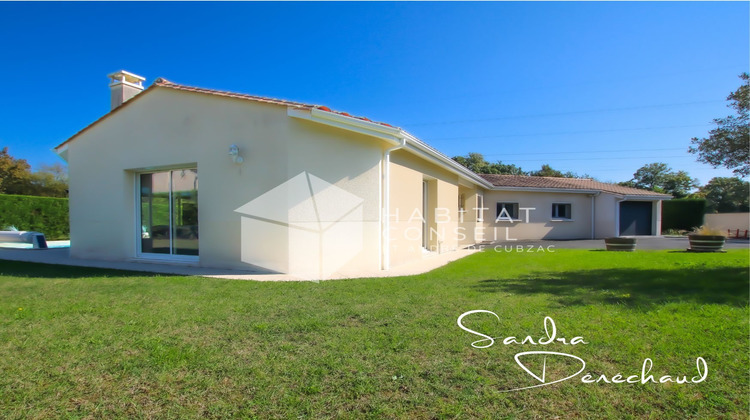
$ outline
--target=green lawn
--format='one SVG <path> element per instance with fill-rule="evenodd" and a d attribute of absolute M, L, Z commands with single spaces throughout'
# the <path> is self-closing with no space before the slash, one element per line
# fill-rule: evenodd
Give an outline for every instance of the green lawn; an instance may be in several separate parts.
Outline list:
<path fill-rule="evenodd" d="M 169 276 L 0 261 L 0 418 L 184 418 L 189 417 L 342 418 L 747 418 L 749 398 L 748 251 L 742 250 L 719 254 L 697 254 L 669 251 L 614 253 L 580 250 L 559 250 L 554 253 L 478 253 L 427 274 L 411 277 L 292 283 L 267 283 Z M 701 383 L 632 384 L 582 383 L 579 376 L 554 385 L 514 392 L 501 391 L 539 384 L 513 361 L 516 353 L 537 350 L 571 353 L 587 361 L 584 374 L 638 376 L 645 358 L 653 359 L 652 375 L 696 376 L 696 357 L 705 358 L 709 376 Z M 473 309 L 493 310 L 501 319 L 483 313 L 466 318 L 465 325 L 496 337 L 544 337 L 544 316 L 553 317 L 559 337 L 583 336 L 588 345 L 502 345 L 477 350 L 470 344 L 480 338 L 457 328 L 458 315 Z M 547 374 L 567 376 L 568 364 L 550 359 Z"/>

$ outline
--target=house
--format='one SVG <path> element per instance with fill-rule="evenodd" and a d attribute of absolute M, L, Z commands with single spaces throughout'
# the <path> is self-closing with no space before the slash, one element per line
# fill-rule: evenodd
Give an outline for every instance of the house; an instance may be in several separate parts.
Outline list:
<path fill-rule="evenodd" d="M 588 180 L 475 174 L 398 127 L 316 105 L 181 85 L 160 78 L 144 90 L 144 78 L 125 71 L 110 74 L 111 110 L 54 149 L 69 165 L 70 187 L 71 257 L 90 259 L 154 261 L 210 267 L 265 270 L 313 278 L 329 275 L 384 270 L 437 253 L 448 252 L 482 242 L 521 239 L 561 239 L 660 234 L 660 202 L 670 196 Z"/>

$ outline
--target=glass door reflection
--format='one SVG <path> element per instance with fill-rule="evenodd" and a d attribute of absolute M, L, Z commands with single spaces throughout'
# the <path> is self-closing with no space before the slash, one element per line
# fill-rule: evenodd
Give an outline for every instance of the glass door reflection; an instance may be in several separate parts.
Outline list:
<path fill-rule="evenodd" d="M 140 253 L 147 254 L 158 254 L 195 256 L 199 255 L 198 216 L 198 185 L 197 168 L 139 174 L 140 188 Z"/>

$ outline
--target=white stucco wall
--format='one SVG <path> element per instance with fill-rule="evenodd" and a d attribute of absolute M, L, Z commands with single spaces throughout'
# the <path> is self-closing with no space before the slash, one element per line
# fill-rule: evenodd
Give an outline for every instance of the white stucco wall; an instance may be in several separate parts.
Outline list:
<path fill-rule="evenodd" d="M 596 238 L 616 237 L 619 227 L 619 198 L 611 194 L 602 193 L 595 198 L 595 234 Z"/>
<path fill-rule="evenodd" d="M 287 256 L 281 250 L 291 251 L 288 236 L 242 229 L 242 216 L 234 210 L 305 171 L 362 199 L 363 247 L 341 271 L 374 270 L 379 269 L 380 203 L 380 162 L 384 145 L 376 139 L 288 117 L 286 107 L 158 88 L 136 99 L 82 134 L 69 145 L 67 154 L 70 170 L 71 255 L 76 258 L 124 260 L 136 257 L 137 241 L 135 178 L 139 171 L 173 167 L 197 167 L 199 180 L 200 265 L 210 267 L 249 268 L 241 257 L 242 250 L 256 252 L 259 258 L 276 268 L 283 267 Z M 244 164 L 236 165 L 229 158 L 228 149 L 231 144 L 238 144 Z"/>
<path fill-rule="evenodd" d="M 712 213 L 706 214 L 704 223 L 705 225 L 716 229 L 737 231 L 737 229 L 744 230 L 750 230 L 750 213 Z"/>
<path fill-rule="evenodd" d="M 601 193 L 596 199 L 595 221 L 596 229 L 596 238 L 602 238 L 615 237 L 620 235 L 619 229 L 620 223 L 620 203 L 624 201 L 648 201 L 652 203 L 652 236 L 656 236 L 661 235 L 662 217 L 662 200 L 651 200 L 647 198 L 629 198 L 626 200 L 622 197 L 607 193 Z"/>
<path fill-rule="evenodd" d="M 459 246 L 469 246 L 480 242 L 476 237 L 478 223 L 477 218 L 478 210 L 477 196 L 484 193 L 483 189 L 472 186 L 463 185 L 459 185 L 459 196 L 463 195 L 464 203 L 464 210 L 463 215 L 459 215 L 459 221 L 458 225 L 460 233 L 458 239 Z"/>
<path fill-rule="evenodd" d="M 591 237 L 591 197 L 585 194 L 514 191 L 487 191 L 484 198 L 486 210 L 484 216 L 484 239 L 494 242 L 502 242 L 515 239 L 586 239 Z M 533 208 L 533 210 L 519 210 L 519 221 L 496 221 L 497 216 L 496 207 L 497 202 L 510 203 L 518 203 L 520 208 Z M 552 219 L 552 203 L 571 203 L 571 220 Z M 528 212 L 528 222 L 526 216 Z"/>
<path fill-rule="evenodd" d="M 593 213 L 593 235 L 592 231 L 592 195 L 587 193 L 574 193 L 519 191 L 487 191 L 485 195 L 484 237 L 489 241 L 500 242 L 516 239 L 588 239 L 593 237 L 598 239 L 617 236 L 619 229 L 619 203 L 624 198 L 609 193 L 603 192 L 593 197 L 594 206 Z M 518 203 L 520 208 L 535 208 L 528 211 L 528 223 L 526 219 L 526 212 L 519 211 L 520 221 L 513 222 L 503 221 L 495 222 L 497 202 Z M 572 220 L 566 221 L 555 220 L 551 217 L 552 203 L 570 203 L 572 210 Z M 661 201 L 644 199 L 636 201 L 652 201 L 652 233 L 659 236 L 661 229 Z"/>
<path fill-rule="evenodd" d="M 459 179 L 457 175 L 424 160 L 404 150 L 395 150 L 391 156 L 391 179 L 390 183 L 391 193 L 391 231 L 390 235 L 391 263 L 395 266 L 416 259 L 422 258 L 422 225 L 420 217 L 422 216 L 422 181 L 428 182 L 428 211 L 426 216 L 429 234 L 428 249 L 433 252 L 447 252 L 455 250 L 459 247 L 459 214 L 458 209 Z M 476 192 L 468 187 L 462 187 L 467 197 Z M 464 240 L 461 245 L 467 245 L 468 241 Z"/>

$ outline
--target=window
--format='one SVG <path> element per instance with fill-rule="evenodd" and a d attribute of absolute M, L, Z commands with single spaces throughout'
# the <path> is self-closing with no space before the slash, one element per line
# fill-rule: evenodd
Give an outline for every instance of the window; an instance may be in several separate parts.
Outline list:
<path fill-rule="evenodd" d="M 484 207 L 483 200 L 483 195 L 477 195 L 477 204 L 476 209 L 477 213 L 476 215 L 476 219 L 479 223 L 483 221 L 483 205 Z"/>
<path fill-rule="evenodd" d="M 572 219 L 571 210 L 571 204 L 567 203 L 552 203 L 552 219 Z"/>
<path fill-rule="evenodd" d="M 507 221 L 509 217 L 514 220 L 519 219 L 519 203 L 507 203 L 497 202 L 497 215 L 496 220 L 505 220 Z"/>

